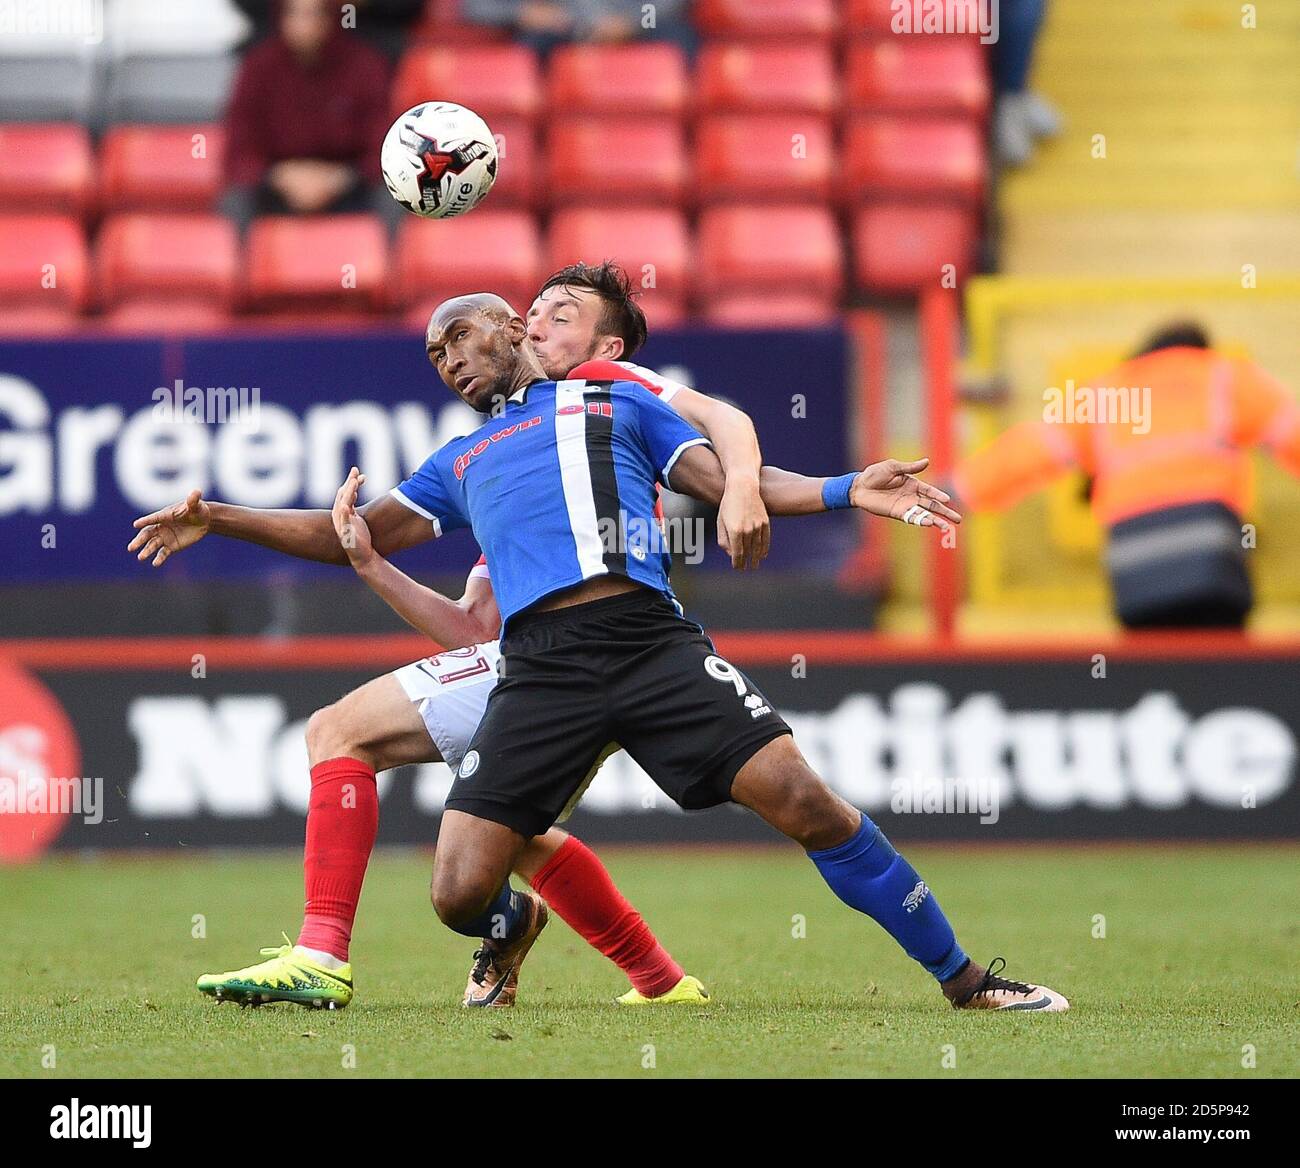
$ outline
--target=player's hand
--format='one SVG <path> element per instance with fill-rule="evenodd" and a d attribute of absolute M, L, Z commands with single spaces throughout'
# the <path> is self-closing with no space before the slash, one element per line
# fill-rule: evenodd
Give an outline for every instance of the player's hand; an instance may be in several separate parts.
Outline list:
<path fill-rule="evenodd" d="M 341 544 L 354 568 L 361 569 L 373 559 L 375 554 L 368 525 L 358 512 L 356 506 L 359 489 L 365 483 L 365 476 L 354 466 L 338 491 L 332 509 L 332 519 Z"/>
<path fill-rule="evenodd" d="M 857 475 L 851 487 L 849 497 L 851 505 L 877 515 L 921 526 L 935 526 L 946 532 L 963 519 L 959 513 L 947 505 L 952 497 L 937 487 L 914 477 L 928 466 L 928 457 L 906 462 L 892 459 L 870 465 Z"/>
<path fill-rule="evenodd" d="M 719 545 L 730 555 L 733 567 L 740 570 L 757 569 L 770 550 L 770 520 L 756 481 L 739 483 L 732 480 L 727 483 L 720 501 L 717 522 L 717 534 Z"/>
<path fill-rule="evenodd" d="M 210 521 L 210 508 L 202 499 L 200 490 L 192 490 L 185 500 L 135 520 L 133 526 L 139 530 L 128 546 L 128 551 L 137 551 L 137 560 L 144 561 L 152 557 L 152 567 L 160 567 L 171 555 L 196 543 L 208 532 Z"/>

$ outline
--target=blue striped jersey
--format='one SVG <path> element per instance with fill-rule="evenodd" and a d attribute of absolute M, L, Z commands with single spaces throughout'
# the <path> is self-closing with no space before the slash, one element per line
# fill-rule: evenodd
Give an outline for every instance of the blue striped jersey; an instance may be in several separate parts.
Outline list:
<path fill-rule="evenodd" d="M 512 395 L 502 412 L 470 434 L 450 441 L 433 454 L 391 494 L 434 524 L 434 533 L 470 526 L 492 570 L 493 587 L 504 630 L 512 616 L 553 593 L 606 573 L 624 576 L 673 598 L 668 579 L 669 557 L 656 517 L 656 481 L 664 484 L 682 451 L 707 441 L 674 410 L 639 383 L 570 379 L 535 382 Z"/>

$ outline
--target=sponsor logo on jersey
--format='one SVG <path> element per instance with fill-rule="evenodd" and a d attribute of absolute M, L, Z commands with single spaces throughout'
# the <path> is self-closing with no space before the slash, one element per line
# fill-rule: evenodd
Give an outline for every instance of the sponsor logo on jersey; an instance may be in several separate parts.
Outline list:
<path fill-rule="evenodd" d="M 592 401 L 584 403 L 572 403 L 557 408 L 556 415 L 570 415 L 585 412 L 605 417 L 612 417 L 613 411 L 613 404 L 608 401 Z"/>
<path fill-rule="evenodd" d="M 459 481 L 472 461 L 480 456 L 493 445 L 521 431 L 529 429 L 542 422 L 541 416 L 536 416 L 523 422 L 513 424 L 491 434 L 457 457 L 454 463 L 455 478 Z"/>

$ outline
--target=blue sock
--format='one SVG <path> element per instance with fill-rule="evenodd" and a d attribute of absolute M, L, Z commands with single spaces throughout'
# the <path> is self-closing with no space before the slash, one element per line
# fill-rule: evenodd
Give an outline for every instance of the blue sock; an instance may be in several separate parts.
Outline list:
<path fill-rule="evenodd" d="M 451 926 L 455 931 L 463 935 L 476 938 L 487 938 L 499 941 L 506 939 L 513 934 L 524 908 L 525 899 L 506 882 L 492 903 L 476 918 L 460 926 Z"/>
<path fill-rule="evenodd" d="M 962 968 L 967 959 L 938 903 L 911 865 L 892 847 L 880 829 L 864 814 L 859 831 L 847 841 L 834 848 L 807 853 L 832 891 L 847 905 L 873 918 L 919 963 L 941 982 L 953 976 Z"/>

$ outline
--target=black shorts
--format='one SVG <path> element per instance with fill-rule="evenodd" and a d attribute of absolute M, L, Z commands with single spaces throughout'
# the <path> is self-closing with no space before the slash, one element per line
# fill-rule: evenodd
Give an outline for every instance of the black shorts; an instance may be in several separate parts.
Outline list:
<path fill-rule="evenodd" d="M 546 831 L 583 789 L 613 744 L 621 745 L 671 799 L 686 810 L 727 803 L 735 774 L 763 745 L 791 729 L 744 674 L 719 656 L 700 626 L 683 618 L 664 596 L 640 589 L 580 605 L 516 617 L 502 643 L 501 679 L 494 688 L 444 806 L 503 824 L 528 837 Z"/>

